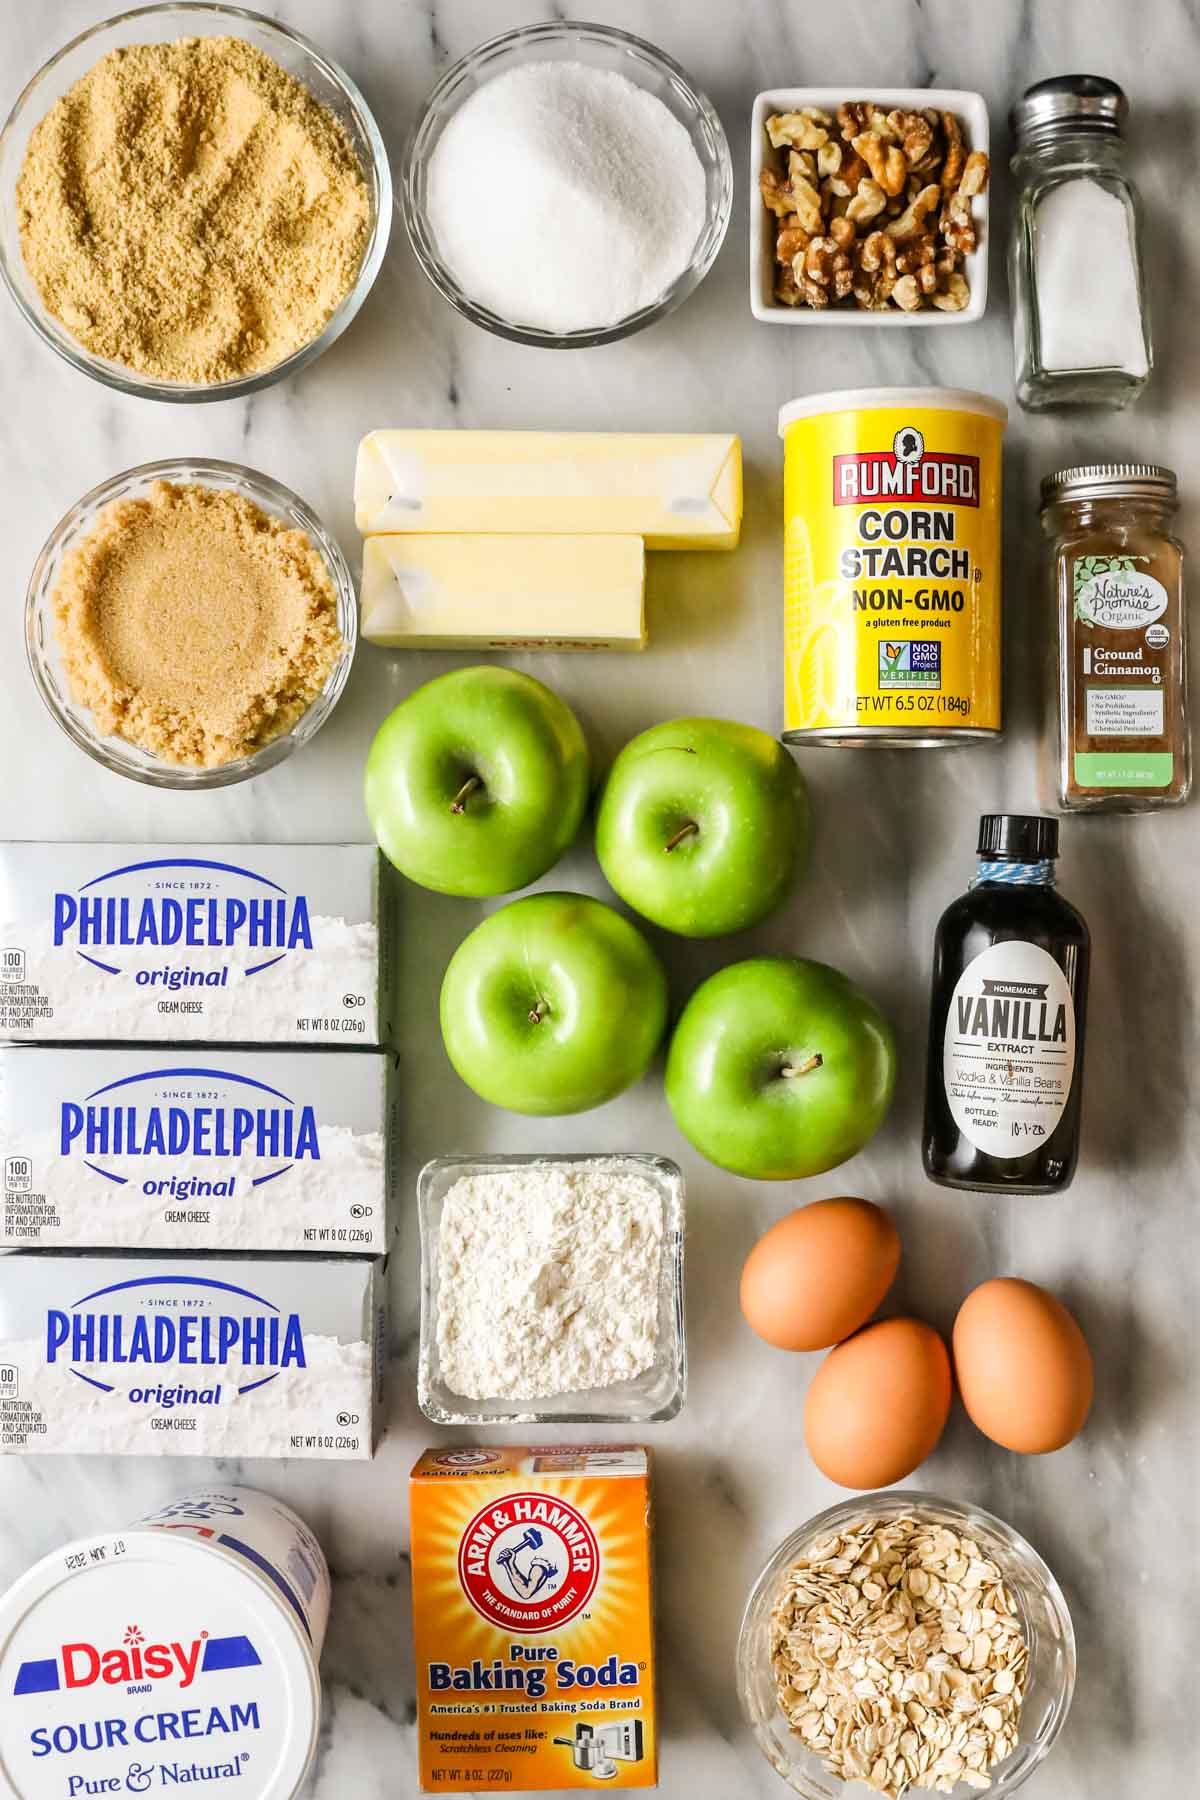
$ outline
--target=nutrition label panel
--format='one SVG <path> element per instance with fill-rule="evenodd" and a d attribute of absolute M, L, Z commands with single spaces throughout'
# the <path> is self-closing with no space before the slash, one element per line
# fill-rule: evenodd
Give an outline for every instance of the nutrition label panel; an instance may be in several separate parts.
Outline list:
<path fill-rule="evenodd" d="M 35 1243 L 61 1226 L 61 1216 L 47 1193 L 37 1187 L 33 1162 L 28 1156 L 11 1156 L 4 1159 L 0 1242 L 20 1242 Z"/>
<path fill-rule="evenodd" d="M 37 986 L 26 981 L 24 952 L 10 950 L 3 953 L 3 966 L 0 970 L 0 1036 L 29 1037 L 39 1023 L 53 1019 L 55 1009 L 49 997 Z"/>

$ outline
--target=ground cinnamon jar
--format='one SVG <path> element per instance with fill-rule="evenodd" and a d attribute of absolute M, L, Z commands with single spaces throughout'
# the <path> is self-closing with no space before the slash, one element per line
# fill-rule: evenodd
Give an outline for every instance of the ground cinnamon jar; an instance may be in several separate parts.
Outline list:
<path fill-rule="evenodd" d="M 1187 702 L 1183 547 L 1170 528 L 1177 508 L 1177 478 L 1168 468 L 1130 463 L 1069 467 L 1042 482 L 1042 518 L 1054 546 L 1053 574 L 1058 620 L 1056 672 L 1056 780 L 1058 804 L 1065 811 L 1142 812 L 1185 801 L 1191 789 L 1191 765 Z"/>

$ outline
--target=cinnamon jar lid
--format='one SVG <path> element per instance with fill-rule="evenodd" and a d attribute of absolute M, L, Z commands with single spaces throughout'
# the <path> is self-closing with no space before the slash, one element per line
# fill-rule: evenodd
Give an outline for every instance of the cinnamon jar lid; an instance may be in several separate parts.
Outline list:
<path fill-rule="evenodd" d="M 1158 465 L 1129 462 L 1114 462 L 1070 466 L 1047 476 L 1041 482 L 1041 498 L 1043 507 L 1066 500 L 1139 498 L 1175 500 L 1177 492 L 1177 477 L 1171 469 Z"/>

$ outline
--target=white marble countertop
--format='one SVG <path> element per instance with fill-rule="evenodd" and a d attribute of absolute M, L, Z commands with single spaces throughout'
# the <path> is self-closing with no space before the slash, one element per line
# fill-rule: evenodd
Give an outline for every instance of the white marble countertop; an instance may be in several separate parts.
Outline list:
<path fill-rule="evenodd" d="M 681 312 L 625 345 L 559 356 L 507 345 L 462 322 L 423 282 L 399 224 L 377 288 L 350 333 L 310 370 L 248 402 L 184 409 L 122 399 L 70 370 L 0 304 L 0 528 L 7 592 L 0 652 L 0 829 L 6 837 L 264 840 L 366 836 L 359 776 L 371 734 L 392 704 L 450 659 L 362 650 L 339 713 L 313 746 L 267 777 L 211 797 L 160 794 L 101 771 L 71 746 L 44 711 L 24 668 L 21 615 L 26 576 L 41 541 L 66 507 L 102 477 L 151 457 L 195 452 L 241 459 L 282 479 L 310 500 L 356 558 L 350 480 L 357 437 L 378 424 L 739 430 L 747 452 L 746 537 L 736 557 L 658 557 L 651 568 L 651 649 L 637 662 L 547 656 L 528 663 L 577 707 L 601 758 L 652 720 L 708 710 L 778 729 L 781 707 L 779 402 L 822 387 L 935 380 L 1012 396 L 1001 238 L 1008 213 L 1006 105 L 1032 79 L 1081 67 L 1117 77 L 1131 93 L 1134 166 L 1147 203 L 1159 373 L 1135 413 L 1059 423 L 1014 416 L 1008 438 L 1006 598 L 1010 734 L 1003 748 L 948 755 L 806 754 L 818 822 L 815 866 L 787 909 L 754 935 L 753 945 L 813 953 L 850 971 L 891 1011 L 903 1050 L 898 1104 L 875 1143 L 836 1175 L 779 1187 L 726 1178 L 692 1155 L 674 1130 L 655 1078 L 603 1110 L 573 1121 L 520 1121 L 489 1111 L 451 1076 L 436 1035 L 440 970 L 480 909 L 407 891 L 403 1069 L 407 1177 L 438 1151 L 509 1147 L 660 1150 L 683 1161 L 689 1182 L 688 1295 L 692 1393 L 680 1418 L 645 1433 L 656 1449 L 663 1791 L 672 1800 L 773 1800 L 785 1792 L 740 1725 L 731 1665 L 740 1609 L 753 1576 L 783 1534 L 837 1496 L 804 1453 L 800 1406 L 815 1357 L 788 1358 L 751 1339 L 736 1305 L 737 1269 L 757 1234 L 794 1204 L 840 1191 L 863 1193 L 895 1209 L 906 1249 L 895 1300 L 947 1329 L 960 1296 L 986 1275 L 1011 1271 L 1047 1283 L 1076 1309 L 1097 1355 L 1098 1397 L 1083 1439 L 1050 1459 L 1020 1460 L 982 1441 L 958 1410 L 919 1483 L 1002 1513 L 1039 1547 L 1066 1586 L 1079 1638 L 1078 1697 L 1059 1746 L 1025 1791 L 1035 1800 L 1161 1800 L 1197 1790 L 1197 1225 L 1195 938 L 1198 815 L 1066 825 L 1062 886 L 1090 920 L 1095 949 L 1082 1168 L 1064 1198 L 999 1202 L 943 1191 L 924 1182 L 918 1148 L 928 967 L 934 920 L 970 876 L 978 812 L 1034 804 L 1034 689 L 1049 623 L 1036 581 L 1038 476 L 1082 455 L 1151 457 L 1177 467 L 1186 498 L 1182 535 L 1200 550 L 1200 344 L 1189 287 L 1200 252 L 1191 178 L 1199 142 L 1197 18 L 1176 0 L 951 5 L 945 0 L 852 0 L 826 9 L 762 0 L 725 8 L 679 0 L 588 0 L 583 13 L 650 36 L 683 61 L 723 114 L 736 157 L 735 219 L 714 273 Z M 938 332 L 817 334 L 756 326 L 745 293 L 747 118 L 758 88 L 790 82 L 979 87 L 989 99 L 998 169 L 989 314 L 980 326 Z M 314 1800 L 392 1800 L 416 1791 L 407 1558 L 406 1476 L 418 1450 L 435 1437 L 413 1395 L 418 1273 L 410 1207 L 393 1261 L 389 1433 L 372 1466 L 249 1462 L 219 1468 L 292 1500 L 325 1539 L 337 1580 Z M 434 75 L 485 35 L 562 9 L 516 0 L 280 0 L 273 10 L 315 38 L 363 84 L 394 154 Z M 38 1555 L 93 1524 L 121 1522 L 212 1470 L 210 1464 L 30 1458 L 0 1462 L 0 1588 Z M 0 8 L 4 104 L 58 44 L 105 13 L 101 0 L 44 0 Z M 666 943 L 676 995 L 747 945 Z M 582 847 L 553 874 L 553 884 L 602 889 Z"/>

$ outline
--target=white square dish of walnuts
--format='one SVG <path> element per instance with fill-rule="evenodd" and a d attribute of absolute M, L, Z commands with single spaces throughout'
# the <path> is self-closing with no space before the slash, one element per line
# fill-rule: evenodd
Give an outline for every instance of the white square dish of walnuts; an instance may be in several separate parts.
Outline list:
<path fill-rule="evenodd" d="M 988 111 L 981 95 L 966 90 L 793 88 L 768 90 L 756 96 L 752 118 L 750 262 L 751 307 L 755 317 L 766 322 L 841 325 L 914 325 L 964 323 L 980 318 L 986 308 L 989 148 Z"/>

